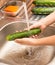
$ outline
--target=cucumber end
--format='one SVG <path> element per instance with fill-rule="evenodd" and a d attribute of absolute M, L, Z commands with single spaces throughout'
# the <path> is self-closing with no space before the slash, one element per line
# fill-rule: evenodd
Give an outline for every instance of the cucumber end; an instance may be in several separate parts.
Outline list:
<path fill-rule="evenodd" d="M 6 38 L 7 41 L 11 41 L 11 35 L 8 35 Z"/>

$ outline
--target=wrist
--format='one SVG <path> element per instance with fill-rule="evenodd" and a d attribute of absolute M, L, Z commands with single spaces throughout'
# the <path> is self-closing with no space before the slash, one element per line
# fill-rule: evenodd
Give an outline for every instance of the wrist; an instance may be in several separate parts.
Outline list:
<path fill-rule="evenodd" d="M 54 12 L 44 18 L 43 18 L 40 20 L 38 21 L 42 24 L 40 25 L 45 25 L 46 28 L 48 26 L 55 22 L 55 10 Z"/>

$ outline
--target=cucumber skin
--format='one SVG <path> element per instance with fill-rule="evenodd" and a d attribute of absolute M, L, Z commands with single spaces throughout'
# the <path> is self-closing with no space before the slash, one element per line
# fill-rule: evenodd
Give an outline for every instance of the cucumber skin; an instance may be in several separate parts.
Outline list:
<path fill-rule="evenodd" d="M 53 12 L 54 10 L 55 12 L 55 7 L 36 7 L 32 9 L 33 14 L 49 14 Z"/>
<path fill-rule="evenodd" d="M 55 0 L 34 0 L 33 3 L 34 4 L 37 6 L 55 6 Z"/>
<path fill-rule="evenodd" d="M 15 40 L 15 39 L 28 37 L 32 35 L 35 35 L 41 32 L 41 30 L 39 29 L 33 29 L 29 31 L 18 32 L 11 34 L 7 35 L 6 39 L 9 41 Z"/>

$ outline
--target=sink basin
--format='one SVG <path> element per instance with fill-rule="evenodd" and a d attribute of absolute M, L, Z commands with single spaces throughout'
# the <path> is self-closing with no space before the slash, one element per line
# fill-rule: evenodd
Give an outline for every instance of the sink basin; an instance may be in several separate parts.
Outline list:
<path fill-rule="evenodd" d="M 9 23 L 0 28 L 0 61 L 5 63 L 6 62 L 9 64 L 16 65 L 20 64 L 18 65 L 25 65 L 23 64 L 30 65 L 45 65 L 51 61 L 54 56 L 54 46 L 32 46 L 22 45 L 15 43 L 13 42 L 15 41 L 13 41 L 6 43 L 7 41 L 6 42 L 6 37 L 7 35 L 15 32 L 18 31 L 22 30 L 27 27 L 26 23 L 23 19 L 23 21 L 17 21 Z M 55 27 L 50 26 L 45 29 L 47 30 L 44 30 L 44 32 L 40 34 L 40 37 L 44 37 L 48 36 L 55 35 Z M 31 22 L 30 25 L 32 24 Z"/>

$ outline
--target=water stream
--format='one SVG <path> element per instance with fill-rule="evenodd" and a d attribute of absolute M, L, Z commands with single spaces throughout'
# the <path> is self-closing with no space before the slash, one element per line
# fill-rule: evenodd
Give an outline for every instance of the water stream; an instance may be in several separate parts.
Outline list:
<path fill-rule="evenodd" d="M 29 21 L 28 14 L 27 7 L 25 2 L 23 2 L 24 9 L 26 18 L 27 28 L 29 31 Z"/>

